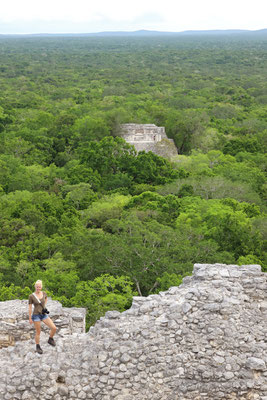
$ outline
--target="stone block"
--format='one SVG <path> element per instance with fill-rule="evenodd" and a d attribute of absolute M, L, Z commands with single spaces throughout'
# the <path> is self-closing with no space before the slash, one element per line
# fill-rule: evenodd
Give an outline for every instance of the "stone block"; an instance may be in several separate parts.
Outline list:
<path fill-rule="evenodd" d="M 247 368 L 257 370 L 266 370 L 266 364 L 264 360 L 254 357 L 249 357 L 247 360 L 246 364 Z"/>

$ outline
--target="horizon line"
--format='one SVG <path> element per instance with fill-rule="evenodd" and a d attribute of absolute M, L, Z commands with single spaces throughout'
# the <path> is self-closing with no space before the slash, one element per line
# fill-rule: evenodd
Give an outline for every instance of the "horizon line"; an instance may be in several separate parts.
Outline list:
<path fill-rule="evenodd" d="M 65 32 L 39 32 L 17 33 L 0 33 L 1 36 L 13 36 L 20 35 L 18 36 L 39 35 L 86 35 L 117 34 L 129 34 L 140 33 L 173 34 L 191 33 L 198 32 L 196 33 L 215 32 L 252 32 L 250 33 L 257 32 L 267 30 L 267 28 L 253 29 L 229 28 L 222 29 L 218 28 L 219 29 L 213 28 L 215 29 L 191 29 L 180 31 L 165 31 L 145 29 L 131 30 L 132 31 L 122 30 L 111 30 L 92 32 L 73 32 L 69 31 Z"/>

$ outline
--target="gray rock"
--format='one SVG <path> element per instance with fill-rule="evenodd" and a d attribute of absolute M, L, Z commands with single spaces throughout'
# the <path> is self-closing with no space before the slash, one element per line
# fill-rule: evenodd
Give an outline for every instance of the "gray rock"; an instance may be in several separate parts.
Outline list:
<path fill-rule="evenodd" d="M 262 273 L 259 266 L 243 266 L 219 264 L 195 264 L 193 276 L 184 278 L 182 286 L 147 297 L 134 297 L 132 308 L 122 313 L 109 311 L 85 334 L 82 330 L 84 313 L 76 309 L 65 309 L 57 302 L 50 307 L 56 314 L 59 331 L 56 348 L 49 347 L 45 333 L 41 334 L 41 345 L 44 351 L 41 356 L 35 353 L 35 345 L 27 323 L 27 313 L 21 310 L 28 302 L 15 301 L 0 303 L 0 339 L 5 347 L 0 350 L 0 398 L 4 400 L 32 400 L 39 397 L 43 400 L 91 399 L 96 400 L 212 400 L 216 399 L 243 400 L 250 398 L 253 390 L 253 400 L 267 400 L 267 347 L 266 343 L 267 327 L 266 308 L 267 300 L 266 293 L 267 283 L 266 274 Z"/>
<path fill-rule="evenodd" d="M 258 370 L 266 370 L 266 364 L 264 360 L 257 358 L 253 357 L 249 357 L 246 364 L 248 368 Z"/>
<path fill-rule="evenodd" d="M 120 125 L 121 135 L 125 140 L 125 141 L 133 145 L 137 151 L 151 151 L 163 157 L 170 158 L 173 156 L 177 155 L 177 149 L 174 143 L 173 139 L 168 139 L 164 127 L 158 127 L 153 124 L 140 124 L 128 123 Z"/>
<path fill-rule="evenodd" d="M 185 315 L 188 311 L 190 311 L 192 307 L 190 303 L 186 302 L 185 301 L 182 305 L 182 311 Z"/>

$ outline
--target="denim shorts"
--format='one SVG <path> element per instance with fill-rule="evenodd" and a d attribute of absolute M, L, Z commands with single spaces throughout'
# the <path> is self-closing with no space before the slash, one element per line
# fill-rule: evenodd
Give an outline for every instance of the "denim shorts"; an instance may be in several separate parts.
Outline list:
<path fill-rule="evenodd" d="M 32 317 L 32 321 L 36 322 L 41 321 L 42 321 L 48 318 L 48 315 L 46 314 L 33 314 Z"/>

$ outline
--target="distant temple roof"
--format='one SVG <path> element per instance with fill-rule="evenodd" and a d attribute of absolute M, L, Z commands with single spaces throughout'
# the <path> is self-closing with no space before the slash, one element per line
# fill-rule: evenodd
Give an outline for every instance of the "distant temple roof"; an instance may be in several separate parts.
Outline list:
<path fill-rule="evenodd" d="M 165 132 L 165 127 L 159 127 L 154 124 L 143 124 L 127 123 L 121 125 L 121 135 L 127 143 L 134 145 L 137 151 L 151 151 L 157 154 L 168 158 L 172 156 L 177 155 L 177 150 L 173 140 L 168 138 Z"/>

